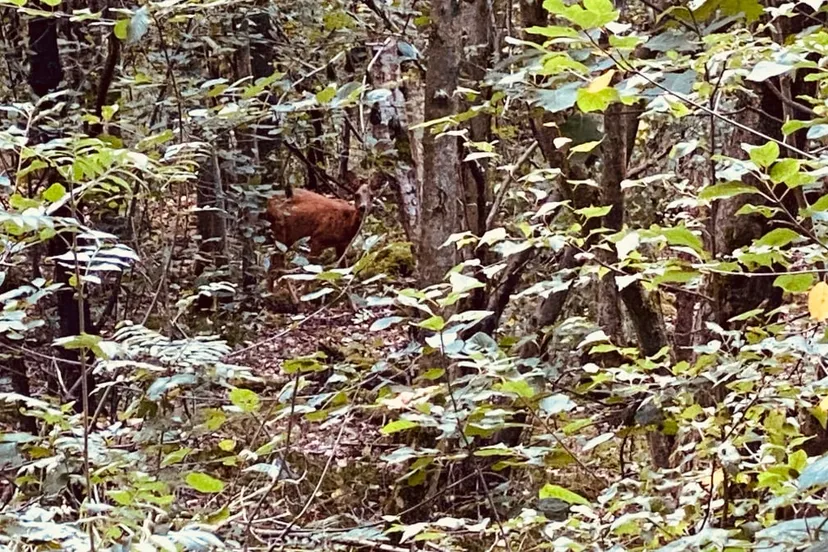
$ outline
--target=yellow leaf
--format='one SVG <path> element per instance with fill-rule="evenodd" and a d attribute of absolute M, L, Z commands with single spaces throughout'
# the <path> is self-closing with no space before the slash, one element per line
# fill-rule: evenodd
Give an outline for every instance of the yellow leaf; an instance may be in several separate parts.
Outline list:
<path fill-rule="evenodd" d="M 825 396 L 820 402 L 818 406 L 821 410 L 828 412 L 828 396 Z"/>
<path fill-rule="evenodd" d="M 719 468 L 714 471 L 712 478 L 713 489 L 717 489 L 724 481 L 724 474 L 723 469 Z"/>
<path fill-rule="evenodd" d="M 819 281 L 809 293 L 808 304 L 809 311 L 812 318 L 818 321 L 824 321 L 828 316 L 828 284 Z"/>
<path fill-rule="evenodd" d="M 587 91 L 594 94 L 608 87 L 610 83 L 615 72 L 615 69 L 611 69 L 591 82 L 587 88 Z"/>

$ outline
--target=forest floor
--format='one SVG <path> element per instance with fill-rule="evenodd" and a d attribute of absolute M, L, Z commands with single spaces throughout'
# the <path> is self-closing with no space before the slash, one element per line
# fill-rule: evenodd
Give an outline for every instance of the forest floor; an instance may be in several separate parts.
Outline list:
<path fill-rule="evenodd" d="M 301 389 L 292 408 L 289 400 L 280 398 L 282 414 L 275 424 L 282 432 L 291 427 L 288 457 L 288 468 L 297 481 L 295 491 L 286 491 L 257 517 L 266 525 L 269 519 L 278 527 L 294 521 L 300 535 L 302 527 L 312 528 L 324 520 L 326 528 L 332 524 L 342 530 L 363 524 L 367 520 L 378 520 L 377 515 L 388 510 L 389 489 L 400 474 L 382 468 L 378 458 L 395 446 L 380 430 L 385 421 L 372 406 L 376 400 L 378 387 L 397 384 L 390 380 L 392 367 L 388 360 L 406 349 L 410 340 L 405 326 L 399 325 L 373 331 L 369 328 L 376 319 L 392 314 L 373 311 L 369 318 L 346 304 L 314 311 L 302 316 L 274 315 L 263 326 L 255 341 L 239 345 L 231 356 L 232 362 L 250 368 L 253 374 L 267 382 L 263 396 L 281 396 L 290 388 L 295 376 L 283 370 L 285 362 L 324 353 L 320 361 L 326 369 L 303 375 L 307 383 Z M 345 418 L 335 413 L 345 402 L 359 406 Z M 358 497 L 351 489 L 374 489 Z M 327 420 L 315 417 L 315 413 L 327 411 L 330 415 Z M 289 512 L 305 511 L 303 515 L 292 518 Z M 292 421 L 288 421 L 291 408 L 297 409 Z M 308 405 L 314 405 L 314 412 L 309 412 Z M 327 400 L 337 405 L 326 407 Z"/>

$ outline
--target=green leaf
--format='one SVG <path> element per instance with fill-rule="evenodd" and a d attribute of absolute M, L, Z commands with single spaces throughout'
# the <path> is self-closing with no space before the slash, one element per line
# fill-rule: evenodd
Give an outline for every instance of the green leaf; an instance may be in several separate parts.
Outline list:
<path fill-rule="evenodd" d="M 614 101 L 618 99 L 618 92 L 613 88 L 604 88 L 596 92 L 591 92 L 585 87 L 578 89 L 576 102 L 579 109 L 585 113 L 597 111 L 602 112 Z"/>
<path fill-rule="evenodd" d="M 748 152 L 751 161 L 759 167 L 763 168 L 767 168 L 778 159 L 780 151 L 777 142 L 769 142 L 764 145 L 750 148 Z"/>
<path fill-rule="evenodd" d="M 186 476 L 185 481 L 191 488 L 202 493 L 218 493 L 222 491 L 225 485 L 222 481 L 202 472 L 193 472 Z"/>
<path fill-rule="evenodd" d="M 254 412 L 258 410 L 260 406 L 260 398 L 255 392 L 247 389 L 235 388 L 229 392 L 229 398 L 233 405 L 246 413 Z"/>
<path fill-rule="evenodd" d="M 602 140 L 597 141 L 589 141 L 575 146 L 570 149 L 570 155 L 578 153 L 586 153 L 590 152 L 594 149 L 601 144 Z"/>
<path fill-rule="evenodd" d="M 803 450 L 797 450 L 789 455 L 788 464 L 790 467 L 800 473 L 807 465 L 808 454 Z"/>
<path fill-rule="evenodd" d="M 19 211 L 23 211 L 29 208 L 37 208 L 40 204 L 39 202 L 33 199 L 28 198 L 18 193 L 13 193 L 9 198 L 9 205 L 14 209 Z"/>
<path fill-rule="evenodd" d="M 446 370 L 442 368 L 433 368 L 428 370 L 420 376 L 423 379 L 431 381 L 436 380 L 442 377 Z"/>
<path fill-rule="evenodd" d="M 513 393 L 523 398 L 532 398 L 536 393 L 535 389 L 524 379 L 520 379 L 516 380 L 512 380 L 504 382 L 499 386 L 501 391 L 509 393 Z"/>
<path fill-rule="evenodd" d="M 170 465 L 175 464 L 183 460 L 192 450 L 191 448 L 184 447 L 186 448 L 181 448 L 168 454 L 163 458 L 161 463 L 161 467 L 166 467 Z"/>
<path fill-rule="evenodd" d="M 744 14 L 747 22 L 751 23 L 759 19 L 764 11 L 763 5 L 757 0 L 721 0 L 719 6 L 723 13 L 728 16 L 736 16 L 740 14 Z"/>
<path fill-rule="evenodd" d="M 562 38 L 560 37 L 574 38 L 578 36 L 578 32 L 571 28 L 558 26 L 550 26 L 542 27 L 534 26 L 525 29 L 525 33 L 540 35 L 549 38 Z"/>
<path fill-rule="evenodd" d="M 561 0 L 544 0 L 543 7 L 549 12 L 569 20 L 584 29 L 591 29 L 603 26 L 615 20 L 619 13 L 613 9 L 614 6 L 610 0 L 584 0 L 584 7 L 577 4 L 568 6 Z"/>
<path fill-rule="evenodd" d="M 562 15 L 567 10 L 568 6 L 561 0 L 544 0 L 542 7 L 552 15 Z"/>
<path fill-rule="evenodd" d="M 718 199 L 725 199 L 748 193 L 757 193 L 758 191 L 755 187 L 734 181 L 706 187 L 699 194 L 699 198 L 708 201 Z"/>
<path fill-rule="evenodd" d="M 582 216 L 587 219 L 598 217 L 603 217 L 611 211 L 612 206 L 603 206 L 601 207 L 589 207 L 578 209 L 574 211 L 577 214 Z"/>
<path fill-rule="evenodd" d="M 119 505 L 122 506 L 127 506 L 133 503 L 134 496 L 132 492 L 125 490 L 110 490 L 105 493 Z"/>
<path fill-rule="evenodd" d="M 55 345 L 61 346 L 68 350 L 87 349 L 93 349 L 99 344 L 102 339 L 102 337 L 85 333 L 80 335 L 70 336 L 63 338 L 59 338 L 54 341 Z"/>
<path fill-rule="evenodd" d="M 408 420 L 396 420 L 386 424 L 382 429 L 381 427 L 380 432 L 386 435 L 392 434 L 401 431 L 417 427 L 419 427 L 418 423 Z"/>
<path fill-rule="evenodd" d="M 614 3 L 610 0 L 584 0 L 584 6 L 589 13 L 595 16 L 599 20 L 594 26 L 603 26 L 615 20 L 620 13 L 614 9 Z"/>
<path fill-rule="evenodd" d="M 828 211 L 828 195 L 824 195 L 821 197 L 806 210 L 810 213 Z"/>
<path fill-rule="evenodd" d="M 323 17 L 323 21 L 326 31 L 333 31 L 341 29 L 352 28 L 355 23 L 354 19 L 347 13 L 338 9 L 337 11 L 330 11 L 325 13 Z"/>
<path fill-rule="evenodd" d="M 43 198 L 51 203 L 55 203 L 64 197 L 66 193 L 66 189 L 62 184 L 58 183 L 54 183 L 43 192 Z"/>
<path fill-rule="evenodd" d="M 102 116 L 105 121 L 110 122 L 119 108 L 118 104 L 114 104 L 112 105 L 106 105 L 102 106 Z"/>
<path fill-rule="evenodd" d="M 782 210 L 777 207 L 773 207 L 762 205 L 745 204 L 734 214 L 738 215 L 744 215 L 759 214 L 769 219 L 773 217 Z"/>
<path fill-rule="evenodd" d="M 336 92 L 336 88 L 334 85 L 330 85 L 315 95 L 317 100 L 321 104 L 325 104 L 330 102 L 335 96 Z"/>
<path fill-rule="evenodd" d="M 666 238 L 669 245 L 674 246 L 684 246 L 689 247 L 699 254 L 704 254 L 704 247 L 702 239 L 683 226 L 678 227 L 662 229 L 662 235 Z"/>
<path fill-rule="evenodd" d="M 811 174 L 800 172 L 798 172 L 788 177 L 784 182 L 786 186 L 790 188 L 794 188 L 810 184 L 815 182 L 815 177 Z"/>
<path fill-rule="evenodd" d="M 801 236 L 800 234 L 791 229 L 785 228 L 779 228 L 771 231 L 766 234 L 760 239 L 756 240 L 755 245 L 760 246 L 783 247 Z"/>
<path fill-rule="evenodd" d="M 773 164 L 769 174 L 773 183 L 777 183 L 785 182 L 798 173 L 800 168 L 799 160 L 787 158 L 789 159 L 783 159 Z"/>
<path fill-rule="evenodd" d="M 475 451 L 473 455 L 480 457 L 507 456 L 516 456 L 515 452 L 501 443 L 484 447 L 483 447 Z"/>
<path fill-rule="evenodd" d="M 789 120 L 783 124 L 782 129 L 783 135 L 787 136 L 803 128 L 810 126 L 810 122 L 806 122 L 798 120 Z"/>
<path fill-rule="evenodd" d="M 789 293 L 801 293 L 809 291 L 814 284 L 816 278 L 814 274 L 807 273 L 803 274 L 783 274 L 774 279 L 773 285 L 780 288 Z"/>
<path fill-rule="evenodd" d="M 445 321 L 441 316 L 435 315 L 417 324 L 419 327 L 437 332 L 442 331 L 445 327 Z"/>
<path fill-rule="evenodd" d="M 23 168 L 17 173 L 17 178 L 19 182 L 22 178 L 26 175 L 37 170 L 48 167 L 48 165 L 45 161 L 38 159 L 34 159 Z"/>
<path fill-rule="evenodd" d="M 588 505 L 590 504 L 588 500 L 580 495 L 565 488 L 547 483 L 539 490 L 539 498 L 542 499 L 555 498 L 571 504 Z"/>
<path fill-rule="evenodd" d="M 583 74 L 588 74 L 589 70 L 585 65 L 574 60 L 566 54 L 555 53 L 547 56 L 543 61 L 542 70 L 537 73 L 543 75 L 556 75 L 572 71 Z"/>
<path fill-rule="evenodd" d="M 119 19 L 116 23 L 114 27 L 114 32 L 115 36 L 120 40 L 125 41 L 128 36 L 129 23 L 129 19 Z"/>
<path fill-rule="evenodd" d="M 285 373 L 290 374 L 298 372 L 302 373 L 317 372 L 326 370 L 328 367 L 317 360 L 327 358 L 324 353 L 319 352 L 309 356 L 299 357 L 293 359 L 289 359 L 283 362 L 282 369 Z"/>
<path fill-rule="evenodd" d="M 609 40 L 610 45 L 618 49 L 634 50 L 639 44 L 644 42 L 644 38 L 637 36 L 625 36 L 623 37 L 615 35 L 610 35 Z"/>
<path fill-rule="evenodd" d="M 218 409 L 207 409 L 205 412 L 205 425 L 208 430 L 213 431 L 217 430 L 225 423 L 226 419 L 226 415 L 222 410 Z"/>

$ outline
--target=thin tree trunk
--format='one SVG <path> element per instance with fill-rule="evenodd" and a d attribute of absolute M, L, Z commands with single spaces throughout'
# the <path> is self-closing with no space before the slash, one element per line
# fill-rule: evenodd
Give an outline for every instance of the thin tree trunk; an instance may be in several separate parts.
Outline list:
<path fill-rule="evenodd" d="M 420 140 L 421 130 L 408 131 L 409 127 L 421 121 L 415 116 L 409 113 L 404 91 L 397 85 L 402 79 L 398 57 L 396 40 L 388 40 L 378 53 L 370 74 L 373 86 L 377 88 L 385 88 L 391 92 L 389 96 L 381 99 L 372 107 L 370 119 L 372 123 L 371 132 L 381 148 L 396 151 L 397 158 L 394 162 L 391 172 L 400 220 L 407 238 L 414 246 L 415 255 L 418 248 L 419 237 L 417 232 L 420 213 L 419 188 L 417 174 L 417 149 L 421 147 Z M 408 83 L 409 92 L 413 93 L 420 86 L 416 83 Z"/>
<path fill-rule="evenodd" d="M 257 218 L 256 214 L 250 207 L 244 196 L 246 192 L 244 183 L 236 182 L 237 185 L 242 184 L 242 189 L 236 202 L 240 205 L 241 235 L 242 248 L 241 259 L 242 285 L 244 289 L 250 289 L 259 281 L 255 273 L 256 261 L 256 255 L 253 238 L 256 227 Z M 238 81 L 246 77 L 252 76 L 253 63 L 250 36 L 250 19 L 244 16 L 238 23 L 236 35 L 243 41 L 242 45 L 234 54 L 235 79 Z M 239 140 L 239 145 L 242 151 L 253 160 L 254 166 L 261 167 L 261 160 L 257 149 L 258 141 L 254 133 L 244 133 Z"/>
<path fill-rule="evenodd" d="M 218 156 L 214 150 L 202 164 L 197 185 L 197 204 L 200 209 L 197 216 L 197 225 L 200 236 L 199 255 L 194 268 L 196 276 L 201 275 L 209 263 L 216 268 L 224 267 L 227 263 L 227 258 L 225 254 L 226 244 L 226 226 L 222 180 Z"/>
<path fill-rule="evenodd" d="M 468 80 L 468 87 L 479 90 L 486 73 L 493 48 L 491 2 L 486 0 L 474 0 L 461 3 L 460 16 L 465 37 L 464 49 L 466 53 L 461 61 L 461 78 Z M 465 209 L 466 229 L 479 236 L 486 231 L 485 224 L 487 209 L 491 194 L 487 177 L 488 162 L 484 159 L 463 163 L 463 180 L 465 191 Z M 474 142 L 485 142 L 490 140 L 491 115 L 483 113 L 470 120 L 468 124 L 470 140 Z M 461 158 L 471 151 L 461 150 Z M 481 93 L 484 97 L 490 93 L 487 89 Z M 462 109 L 469 109 L 471 105 L 463 105 Z M 476 102 L 484 99 L 477 97 Z"/>
<path fill-rule="evenodd" d="M 619 296 L 623 301 L 635 330 L 641 354 L 652 357 L 668 344 L 660 311 L 646 294 L 640 282 L 634 280 L 619 291 L 615 273 L 611 270 L 600 282 L 600 292 L 599 321 L 605 332 L 615 340 L 621 340 L 621 313 L 618 302 Z M 604 127 L 605 136 L 602 146 L 603 173 L 601 183 L 601 196 L 603 204 L 612 208 L 604 218 L 603 227 L 618 233 L 622 229 L 624 217 L 624 200 L 621 183 L 626 176 L 627 164 L 633 144 L 627 144 L 628 139 L 636 135 L 628 129 L 629 122 L 637 125 L 637 119 L 631 122 L 624 113 L 622 104 L 614 103 L 605 110 Z M 648 438 L 651 461 L 658 467 L 668 467 L 670 455 L 674 447 L 674 438 L 659 431 L 649 431 Z M 618 259 L 615 249 L 604 249 L 599 252 L 599 258 L 608 266 L 617 265 Z"/>

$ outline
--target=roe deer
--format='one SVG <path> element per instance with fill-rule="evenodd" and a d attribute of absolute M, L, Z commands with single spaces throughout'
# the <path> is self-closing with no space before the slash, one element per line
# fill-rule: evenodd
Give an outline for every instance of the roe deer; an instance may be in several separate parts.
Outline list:
<path fill-rule="evenodd" d="M 363 217 L 369 208 L 372 200 L 370 183 L 363 183 L 357 190 L 354 203 L 321 195 L 304 189 L 294 189 L 291 197 L 271 197 L 267 203 L 266 217 L 270 224 L 273 238 L 288 248 L 303 238 L 309 238 L 310 252 L 311 256 L 316 256 L 332 246 L 336 249 L 337 260 L 341 260 L 351 242 L 359 231 Z M 271 263 L 268 279 L 268 289 L 272 294 L 275 279 L 274 271 L 284 269 L 284 254 L 277 251 L 271 258 Z M 298 302 L 292 288 L 288 282 L 288 289 L 294 302 Z"/>

